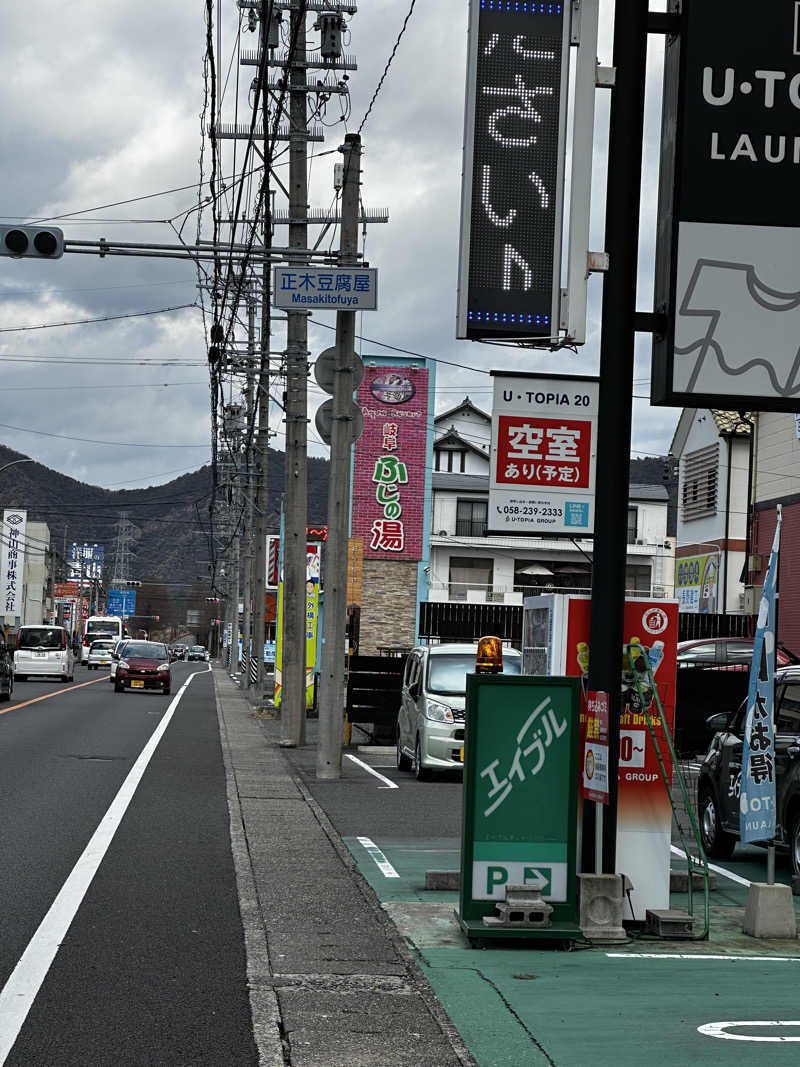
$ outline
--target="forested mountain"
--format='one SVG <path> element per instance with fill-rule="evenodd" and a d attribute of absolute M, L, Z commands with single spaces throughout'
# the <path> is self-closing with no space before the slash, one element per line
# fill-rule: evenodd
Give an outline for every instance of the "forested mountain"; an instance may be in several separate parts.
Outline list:
<path fill-rule="evenodd" d="M 192 581 L 205 570 L 209 554 L 209 505 L 211 497 L 211 469 L 209 465 L 159 486 L 128 490 L 109 490 L 81 482 L 34 462 L 11 466 L 0 475 L 0 507 L 27 508 L 29 520 L 46 522 L 50 528 L 51 540 L 60 557 L 66 544 L 75 541 L 105 545 L 106 575 L 111 577 L 116 536 L 116 526 L 123 511 L 137 529 L 132 546 L 132 576 L 143 581 Z M 324 524 L 327 508 L 329 463 L 325 459 L 310 458 L 308 464 L 309 524 Z M 268 475 L 271 528 L 277 532 L 285 478 L 284 454 L 270 449 Z M 24 456 L 0 444 L 0 467 Z"/>
<path fill-rule="evenodd" d="M 678 483 L 677 464 L 666 456 L 631 459 L 630 474 L 630 483 L 637 484 L 664 485 L 668 491 L 669 499 L 667 522 L 667 534 L 672 537 L 677 536 L 677 519 Z"/>

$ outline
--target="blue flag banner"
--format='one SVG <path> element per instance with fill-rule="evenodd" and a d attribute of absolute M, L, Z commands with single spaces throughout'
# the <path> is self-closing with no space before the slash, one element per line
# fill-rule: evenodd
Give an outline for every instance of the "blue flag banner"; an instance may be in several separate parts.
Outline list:
<path fill-rule="evenodd" d="M 743 843 L 768 841 L 774 837 L 776 821 L 774 716 L 774 692 L 776 588 L 781 524 L 781 515 L 779 510 L 768 568 L 761 598 L 750 673 L 747 709 L 743 744 L 740 801 L 740 838 Z"/>

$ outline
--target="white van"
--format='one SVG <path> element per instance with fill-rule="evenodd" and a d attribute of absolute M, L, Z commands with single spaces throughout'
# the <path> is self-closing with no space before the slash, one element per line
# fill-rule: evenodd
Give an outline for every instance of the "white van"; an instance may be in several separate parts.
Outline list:
<path fill-rule="evenodd" d="M 74 680 L 74 657 L 67 631 L 62 627 L 43 624 L 22 626 L 17 634 L 14 656 L 14 681 L 21 681 L 30 676 L 40 675 L 59 676 L 63 681 Z"/>
<path fill-rule="evenodd" d="M 90 616 L 87 620 L 81 645 L 81 663 L 86 664 L 91 644 L 102 636 L 108 636 L 114 640 L 118 640 L 125 636 L 122 618 L 113 616 Z"/>

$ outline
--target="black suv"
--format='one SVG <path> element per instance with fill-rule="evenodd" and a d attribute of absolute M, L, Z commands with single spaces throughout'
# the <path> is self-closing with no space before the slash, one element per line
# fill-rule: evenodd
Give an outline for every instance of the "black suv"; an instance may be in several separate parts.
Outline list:
<path fill-rule="evenodd" d="M 746 700 L 731 716 L 721 713 L 710 718 L 707 725 L 718 728 L 700 769 L 698 785 L 698 807 L 702 839 L 707 855 L 724 858 L 731 856 L 739 836 L 739 802 L 741 783 L 743 736 L 746 712 Z M 800 875 L 800 665 L 777 670 L 775 680 L 775 764 L 776 786 L 776 843 L 788 849 L 794 875 Z"/>

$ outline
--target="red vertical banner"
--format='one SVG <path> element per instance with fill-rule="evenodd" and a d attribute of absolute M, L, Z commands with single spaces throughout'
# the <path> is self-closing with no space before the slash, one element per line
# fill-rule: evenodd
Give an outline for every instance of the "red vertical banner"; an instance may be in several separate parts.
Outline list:
<path fill-rule="evenodd" d="M 364 539 L 364 558 L 418 561 L 423 558 L 423 530 L 425 510 L 425 472 L 428 412 L 428 370 L 416 366 L 367 366 L 356 398 L 364 416 L 364 430 L 356 444 L 354 463 L 352 537 Z"/>
<path fill-rule="evenodd" d="M 582 725 L 584 736 L 582 752 L 582 794 L 585 799 L 606 804 L 609 803 L 608 759 L 609 755 L 609 696 L 607 692 L 589 690 L 586 694 L 585 717 Z"/>

